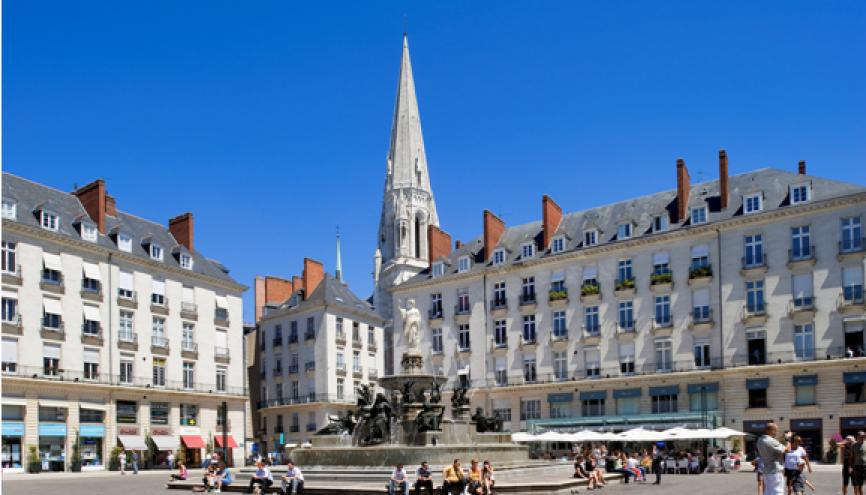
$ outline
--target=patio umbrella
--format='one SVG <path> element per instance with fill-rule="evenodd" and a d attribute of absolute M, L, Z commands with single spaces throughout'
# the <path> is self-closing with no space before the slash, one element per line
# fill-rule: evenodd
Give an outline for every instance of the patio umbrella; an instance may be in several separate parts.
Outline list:
<path fill-rule="evenodd" d="M 511 435 L 512 441 L 518 443 L 525 443 L 529 442 L 536 441 L 536 435 L 533 435 L 526 432 L 516 432 Z"/>
<path fill-rule="evenodd" d="M 740 436 L 746 436 L 747 434 L 743 432 L 729 428 L 725 427 L 720 427 L 712 430 L 713 436 L 712 438 L 722 439 L 726 439 L 731 437 Z"/>
<path fill-rule="evenodd" d="M 645 428 L 635 428 L 617 435 L 620 441 L 643 442 L 651 442 L 665 439 L 664 433 L 643 429 Z"/>

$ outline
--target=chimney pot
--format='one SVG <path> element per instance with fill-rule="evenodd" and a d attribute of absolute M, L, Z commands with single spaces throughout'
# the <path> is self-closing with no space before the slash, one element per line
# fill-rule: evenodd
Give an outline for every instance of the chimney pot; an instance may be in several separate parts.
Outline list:
<path fill-rule="evenodd" d="M 105 218 L 107 206 L 107 197 L 104 179 L 98 179 L 72 192 L 79 200 L 90 218 L 96 225 L 100 233 L 106 234 L 106 222 Z"/>
<path fill-rule="evenodd" d="M 178 243 L 186 247 L 190 251 L 194 250 L 193 236 L 194 232 L 193 221 L 193 214 L 188 212 L 170 219 L 168 223 L 170 232 Z"/>
<path fill-rule="evenodd" d="M 440 228 L 433 225 L 428 225 L 428 240 L 428 253 L 429 257 L 428 262 L 431 267 L 434 261 L 442 257 L 450 255 L 451 249 L 451 236 Z"/>
<path fill-rule="evenodd" d="M 559 226 L 562 218 L 562 209 L 554 200 L 547 195 L 544 195 L 542 199 L 543 239 L 543 249 L 548 249 L 553 235 Z"/>
<path fill-rule="evenodd" d="M 484 251 L 484 256 L 485 262 L 489 262 L 492 258 L 493 249 L 498 244 L 505 229 L 505 223 L 498 217 L 489 210 L 484 210 L 483 217 L 483 229 Z"/>
<path fill-rule="evenodd" d="M 685 162 L 682 158 L 677 158 L 677 205 L 678 221 L 680 222 L 684 221 L 687 215 L 688 205 L 690 190 L 690 177 Z"/>
<path fill-rule="evenodd" d="M 724 149 L 719 151 L 719 178 L 720 200 L 720 208 L 724 210 L 728 207 L 729 188 L 728 179 L 729 181 L 728 160 L 726 152 Z"/>
<path fill-rule="evenodd" d="M 324 268 L 321 262 L 308 258 L 304 258 L 303 283 L 304 299 L 309 298 L 324 278 Z"/>
<path fill-rule="evenodd" d="M 798 166 L 798 171 L 799 175 L 806 175 L 806 162 L 802 160 L 800 160 Z"/>

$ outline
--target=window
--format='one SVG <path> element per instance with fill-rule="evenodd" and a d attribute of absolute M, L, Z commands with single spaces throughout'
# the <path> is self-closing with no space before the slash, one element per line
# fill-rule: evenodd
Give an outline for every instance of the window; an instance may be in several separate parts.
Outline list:
<path fill-rule="evenodd" d="M 117 246 L 119 250 L 126 252 L 132 252 L 132 237 L 127 234 L 121 232 L 117 234 Z"/>
<path fill-rule="evenodd" d="M 536 419 L 540 419 L 541 415 L 541 401 L 538 399 L 521 399 L 521 407 L 520 420 L 522 421 Z"/>
<path fill-rule="evenodd" d="M 498 347 L 507 347 L 507 328 L 506 319 L 494 320 L 494 333 L 495 345 Z"/>
<path fill-rule="evenodd" d="M 590 230 L 585 232 L 584 233 L 584 243 L 585 247 L 594 246 L 598 244 L 598 230 Z"/>
<path fill-rule="evenodd" d="M 748 389 L 748 408 L 767 408 L 767 392 L 766 388 L 761 388 L 759 389 Z"/>
<path fill-rule="evenodd" d="M 561 418 L 567 418 L 571 417 L 571 402 L 552 402 L 549 404 L 550 410 L 550 418 L 554 419 Z"/>
<path fill-rule="evenodd" d="M 709 411 L 719 410 L 718 390 L 708 390 L 709 386 L 703 386 L 700 391 L 690 391 L 689 397 L 690 403 L 690 410 L 694 412 Z"/>
<path fill-rule="evenodd" d="M 500 265 L 504 263 L 505 261 L 505 252 L 504 250 L 500 248 L 501 249 L 496 249 L 493 253 L 493 264 L 496 265 Z"/>
<path fill-rule="evenodd" d="M 458 260 L 458 272 L 461 273 L 467 272 L 470 268 L 470 260 L 469 256 L 461 256 Z"/>
<path fill-rule="evenodd" d="M 433 352 L 439 354 L 443 353 L 443 349 L 442 330 L 441 328 L 434 328 L 431 330 L 432 336 L 432 348 Z"/>
<path fill-rule="evenodd" d="M 534 257 L 535 247 L 534 243 L 524 243 L 521 247 L 521 259 L 526 259 Z"/>
<path fill-rule="evenodd" d="M 123 424 L 137 424 L 137 402 L 131 401 L 126 401 L 118 400 L 116 403 L 116 422 Z"/>
<path fill-rule="evenodd" d="M 618 324 L 621 331 L 629 331 L 634 330 L 633 301 L 618 301 Z"/>
<path fill-rule="evenodd" d="M 588 349 L 584 351 L 585 369 L 587 378 L 598 378 L 600 375 L 600 351 L 596 348 L 594 349 Z"/>
<path fill-rule="evenodd" d="M 120 383 L 131 384 L 133 380 L 133 372 L 134 360 L 132 356 L 122 356 L 120 363 Z"/>
<path fill-rule="evenodd" d="M 99 377 L 99 349 L 84 349 L 83 356 L 84 370 L 83 374 L 85 380 L 97 380 Z"/>
<path fill-rule="evenodd" d="M 338 339 L 341 338 L 345 338 L 345 335 L 343 318 L 337 316 L 336 321 L 336 336 Z"/>
<path fill-rule="evenodd" d="M 586 417 L 596 417 L 605 415 L 605 398 L 594 398 L 592 399 L 586 399 L 582 400 L 582 415 Z"/>
<path fill-rule="evenodd" d="M 697 246 L 694 246 L 691 251 L 691 272 L 702 270 L 710 267 L 709 256 L 709 246 L 705 245 L 701 245 Z"/>
<path fill-rule="evenodd" d="M 62 309 L 58 300 L 50 299 L 46 299 L 42 302 L 44 308 L 42 326 L 45 328 L 57 331 L 62 330 L 62 319 L 61 315 Z"/>
<path fill-rule="evenodd" d="M 849 374 L 847 373 L 843 375 L 846 389 L 846 403 L 861 403 L 866 402 L 866 382 L 862 380 L 862 376 L 855 373 Z"/>
<path fill-rule="evenodd" d="M 802 360 L 811 360 L 815 358 L 814 337 L 813 324 L 809 323 L 808 324 L 796 325 L 794 327 L 794 344 L 795 358 Z"/>
<path fill-rule="evenodd" d="M 65 422 L 67 418 L 67 409 L 64 407 L 53 407 L 39 406 L 38 415 L 38 419 L 41 423 L 43 421 L 60 422 Z"/>
<path fill-rule="evenodd" d="M 150 423 L 156 425 L 169 425 L 169 417 L 170 407 L 168 403 L 158 402 L 152 402 L 150 405 Z"/>
<path fill-rule="evenodd" d="M 360 351 L 353 351 L 353 362 L 352 360 L 353 368 L 353 372 L 361 372 Z"/>
<path fill-rule="evenodd" d="M 562 237 L 555 237 L 552 241 L 552 253 L 559 253 L 565 250 L 565 239 Z"/>
<path fill-rule="evenodd" d="M 2 297 L 2 322 L 7 323 L 17 324 L 18 320 L 18 313 L 17 308 L 18 300 L 10 297 Z"/>
<path fill-rule="evenodd" d="M 10 220 L 16 220 L 17 214 L 17 203 L 9 199 L 2 199 L 2 218 Z"/>
<path fill-rule="evenodd" d="M 762 235 L 758 234 L 754 235 L 745 236 L 744 240 L 745 244 L 745 252 L 744 263 L 746 267 L 760 266 L 764 264 L 763 245 Z"/>
<path fill-rule="evenodd" d="M 534 383 L 537 379 L 536 359 L 535 356 L 524 356 L 523 361 L 524 381 L 527 383 Z"/>
<path fill-rule="evenodd" d="M 182 268 L 189 270 L 193 270 L 193 259 L 191 255 L 185 253 L 181 253 L 179 257 L 179 263 Z"/>
<path fill-rule="evenodd" d="M 618 225 L 617 234 L 617 240 L 626 240 L 631 238 L 632 232 L 632 224 L 628 223 Z"/>
<path fill-rule="evenodd" d="M 523 315 L 523 326 L 522 337 L 523 343 L 536 343 L 536 328 L 535 315 Z"/>
<path fill-rule="evenodd" d="M 652 414 L 673 413 L 677 412 L 677 404 L 678 394 L 671 394 L 669 395 L 656 395 L 652 396 Z"/>
<path fill-rule="evenodd" d="M 183 387 L 186 389 L 193 389 L 195 386 L 195 374 L 194 363 L 190 362 L 184 362 L 182 366 Z"/>
<path fill-rule="evenodd" d="M 554 351 L 552 354 L 554 375 L 555 379 L 560 380 L 566 380 L 568 377 L 568 366 L 567 351 Z"/>
<path fill-rule="evenodd" d="M 14 373 L 17 369 L 17 357 L 18 353 L 17 346 L 18 342 L 17 339 L 4 337 L 2 340 L 2 373 Z M 3 409 L 7 408 L 4 404 Z"/>
<path fill-rule="evenodd" d="M 863 270 L 861 266 L 857 266 L 853 267 L 843 267 L 842 280 L 843 284 L 843 298 L 846 303 L 858 303 L 863 301 Z"/>
<path fill-rule="evenodd" d="M 553 336 L 556 338 L 567 338 L 566 315 L 566 311 L 553 311 Z"/>
<path fill-rule="evenodd" d="M 441 293 L 431 293 L 431 297 L 430 318 L 441 318 L 443 315 L 442 297 Z"/>
<path fill-rule="evenodd" d="M 764 314 L 764 280 L 759 280 L 757 281 L 746 281 L 746 288 L 747 304 L 746 309 L 748 314 Z"/>
<path fill-rule="evenodd" d="M 337 397 L 341 401 L 344 397 L 344 392 L 345 384 L 344 379 L 338 377 L 337 381 L 337 385 L 336 389 Z"/>
<path fill-rule="evenodd" d="M 291 394 L 290 396 L 293 401 L 298 401 L 300 397 L 299 386 L 299 382 L 297 381 L 292 381 L 291 384 Z"/>
<path fill-rule="evenodd" d="M 376 345 L 375 334 L 375 327 L 371 325 L 367 325 L 367 343 L 369 349 L 369 347 L 373 347 Z"/>
<path fill-rule="evenodd" d="M 180 404 L 180 425 L 185 426 L 197 426 L 198 424 L 197 418 L 198 414 L 198 406 L 191 404 Z"/>
<path fill-rule="evenodd" d="M 59 226 L 59 216 L 55 213 L 46 210 L 42 210 L 40 223 L 43 228 L 53 231 L 57 231 Z"/>
<path fill-rule="evenodd" d="M 131 272 L 121 271 L 120 270 L 118 280 L 118 297 L 126 299 L 135 299 L 134 282 L 134 277 Z"/>
<path fill-rule="evenodd" d="M 743 205 L 744 213 L 749 214 L 761 211 L 762 209 L 762 195 L 759 193 L 750 195 L 744 197 L 743 201 Z"/>
<path fill-rule="evenodd" d="M 811 257 L 812 253 L 810 237 L 810 226 L 800 226 L 791 229 L 791 238 L 792 242 L 791 253 L 791 259 L 795 260 L 800 259 L 807 259 Z"/>
<path fill-rule="evenodd" d="M 655 341 L 656 370 L 659 372 L 668 372 L 673 369 L 672 356 L 672 341 L 669 339 L 660 339 Z"/>
<path fill-rule="evenodd" d="M 494 374 L 495 382 L 497 386 L 504 386 L 508 385 L 507 364 L 507 358 L 503 356 L 497 356 L 495 359 L 495 370 Z"/>
<path fill-rule="evenodd" d="M 640 397 L 616 397 L 616 414 L 621 416 L 630 415 L 635 415 L 640 414 Z"/>
<path fill-rule="evenodd" d="M 500 308 L 506 306 L 506 285 L 505 281 L 499 281 L 494 284 L 494 299 L 493 304 L 494 308 Z"/>
<path fill-rule="evenodd" d="M 790 191 L 791 204 L 794 205 L 804 203 L 809 201 L 810 197 L 810 188 L 809 184 L 799 184 L 791 186 Z"/>
<path fill-rule="evenodd" d="M 103 411 L 99 410 L 91 409 L 79 409 L 79 423 L 103 423 L 105 419 L 105 415 Z"/>
<path fill-rule="evenodd" d="M 306 329 L 305 338 L 315 338 L 315 317 L 308 317 L 306 321 Z"/>
<path fill-rule="evenodd" d="M 628 280 L 633 282 L 632 261 L 631 259 L 618 260 L 618 277 L 617 282 L 620 284 L 625 284 Z"/>
<path fill-rule="evenodd" d="M 668 252 L 658 252 L 653 255 L 653 273 L 654 277 L 651 277 L 651 283 L 662 283 L 671 281 L 670 256 Z M 667 275 L 667 277 L 663 276 Z"/>
<path fill-rule="evenodd" d="M 194 324 L 187 322 L 183 322 L 182 327 L 182 349 L 189 351 L 197 351 L 197 346 L 195 340 L 195 328 Z"/>
<path fill-rule="evenodd" d="M 152 375 L 153 385 L 159 387 L 165 386 L 166 368 L 166 360 L 163 358 L 158 358 L 154 357 L 152 360 Z"/>
<path fill-rule="evenodd" d="M 806 376 L 800 377 L 794 376 L 795 396 L 795 406 L 801 406 L 816 405 L 816 377 Z"/>
<path fill-rule="evenodd" d="M 339 370 L 345 370 L 345 364 L 344 353 L 338 351 L 336 354 L 336 368 Z"/>
<path fill-rule="evenodd" d="M 527 277 L 522 279 L 521 296 L 521 303 L 533 303 L 536 301 L 535 286 L 535 282 L 534 277 Z"/>
<path fill-rule="evenodd" d="M 694 225 L 703 224 L 707 222 L 707 208 L 704 206 L 700 207 L 696 207 L 691 209 L 691 223 Z"/>
<path fill-rule="evenodd" d="M 699 341 L 694 344 L 694 360 L 696 368 L 708 368 L 711 366 L 710 353 L 710 343 L 705 341 Z"/>
<path fill-rule="evenodd" d="M 599 312 L 599 306 L 588 306 L 584 308 L 584 329 L 587 334 L 594 335 L 600 333 Z"/>
<path fill-rule="evenodd" d="M 151 259 L 162 261 L 163 259 L 163 249 L 160 244 L 152 243 L 151 242 L 149 251 Z"/>
<path fill-rule="evenodd" d="M 564 294 L 557 294 L 557 296 L 564 296 L 567 290 L 565 284 L 565 272 L 556 272 L 552 274 L 551 281 L 551 288 L 549 292 L 562 293 Z M 553 298 L 555 294 L 550 294 L 551 298 Z M 564 298 L 562 297 L 558 297 L 559 299 Z"/>
<path fill-rule="evenodd" d="M 669 226 L 669 219 L 667 215 L 660 215 L 653 218 L 653 232 L 663 232 L 668 230 Z"/>
<path fill-rule="evenodd" d="M 60 368 L 59 363 L 61 352 L 61 347 L 57 344 L 43 344 L 43 374 L 46 376 L 57 376 Z"/>
<path fill-rule="evenodd" d="M 470 313 L 470 302 L 468 289 L 458 289 L 457 294 L 457 314 L 466 314 Z"/>
<path fill-rule="evenodd" d="M 655 324 L 659 327 L 666 327 L 672 325 L 670 301 L 670 295 L 660 295 L 655 297 Z"/>
<path fill-rule="evenodd" d="M 471 349 L 470 342 L 470 333 L 469 324 L 458 324 L 458 343 L 460 351 L 467 351 Z"/>
<path fill-rule="evenodd" d="M 863 249 L 862 239 L 861 222 L 860 217 L 841 218 L 841 242 L 840 247 L 842 251 L 858 251 Z"/>
<path fill-rule="evenodd" d="M 16 274 L 18 270 L 16 258 L 16 242 L 2 241 L 2 272 L 5 273 Z"/>
<path fill-rule="evenodd" d="M 619 345 L 619 350 L 620 370 L 623 375 L 630 375 L 635 373 L 635 346 L 634 342 L 621 342 Z"/>
<path fill-rule="evenodd" d="M 444 273 L 444 263 L 440 262 L 435 262 L 432 266 L 432 275 L 435 277 L 439 277 L 443 275 Z"/>

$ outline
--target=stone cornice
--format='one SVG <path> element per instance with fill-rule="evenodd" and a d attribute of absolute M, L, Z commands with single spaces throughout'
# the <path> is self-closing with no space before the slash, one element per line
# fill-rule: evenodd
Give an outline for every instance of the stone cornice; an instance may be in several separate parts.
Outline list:
<path fill-rule="evenodd" d="M 17 376 L 3 376 L 4 387 L 18 385 L 25 387 L 29 390 L 34 389 L 53 388 L 61 392 L 68 392 L 70 387 L 79 389 L 83 392 L 99 391 L 104 392 L 120 392 L 141 395 L 142 393 L 163 394 L 182 397 L 197 396 L 219 400 L 247 401 L 249 396 L 212 392 L 207 392 L 192 390 L 173 390 L 156 387 L 134 387 L 119 385 L 69 381 L 59 381 Z"/>
<path fill-rule="evenodd" d="M 381 326 L 386 322 L 382 317 L 372 312 L 362 311 L 343 304 L 326 303 L 322 300 L 302 307 L 295 306 L 290 308 L 283 308 L 275 310 L 259 320 L 259 324 L 263 324 L 272 320 L 287 317 L 303 315 L 307 313 L 320 310 L 327 313 L 329 308 L 334 309 L 342 313 L 353 315 L 365 322 L 370 321 Z M 330 313 L 334 314 L 334 310 Z"/>
<path fill-rule="evenodd" d="M 16 222 L 4 220 L 2 224 L 4 231 L 11 232 L 34 238 L 38 241 L 44 241 L 60 245 L 62 247 L 68 247 L 100 257 L 108 258 L 109 254 L 113 258 L 144 268 L 142 271 L 149 273 L 160 272 L 173 275 L 177 278 L 196 280 L 212 286 L 235 292 L 244 292 L 248 287 L 238 283 L 219 279 L 184 269 L 171 267 L 156 261 L 146 260 L 118 250 L 112 250 L 91 242 L 71 238 L 67 236 Z"/>
<path fill-rule="evenodd" d="M 579 249 L 499 266 L 485 266 L 479 270 L 474 270 L 461 274 L 451 274 L 420 281 L 411 281 L 389 288 L 391 293 L 404 293 L 415 290 L 449 284 L 456 281 L 481 278 L 485 275 L 502 275 L 541 265 L 548 265 L 585 259 L 603 255 L 608 255 L 633 250 L 640 247 L 668 243 L 684 239 L 713 235 L 718 231 L 733 230 L 745 226 L 771 223 L 780 219 L 806 215 L 814 212 L 841 208 L 866 202 L 866 191 L 844 196 L 747 215 L 743 215 L 728 219 L 696 226 L 684 227 L 658 234 L 652 234 L 619 242 L 612 242 L 588 248 Z"/>

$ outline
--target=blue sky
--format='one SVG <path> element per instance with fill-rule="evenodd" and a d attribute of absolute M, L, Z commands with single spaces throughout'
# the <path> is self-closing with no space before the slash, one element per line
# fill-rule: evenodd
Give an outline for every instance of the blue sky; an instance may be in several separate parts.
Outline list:
<path fill-rule="evenodd" d="M 299 274 L 304 256 L 319 258 L 333 271 L 335 226 L 342 228 L 344 273 L 353 290 L 368 296 L 403 29 L 407 24 L 432 182 L 443 229 L 466 241 L 480 232 L 483 208 L 490 208 L 512 225 L 539 219 L 541 196 L 547 192 L 569 212 L 674 187 L 676 157 L 685 157 L 693 178 L 715 178 L 718 148 L 728 149 L 732 174 L 766 166 L 795 170 L 798 159 L 807 160 L 810 173 L 866 185 L 866 1 L 693 2 L 469 2 L 107 1 L 4 0 L 3 4 L 3 169 L 66 190 L 103 176 L 120 209 L 161 222 L 188 209 L 196 214 L 196 245 L 207 255 L 225 263 L 239 281 L 250 285 L 255 274 Z"/>

